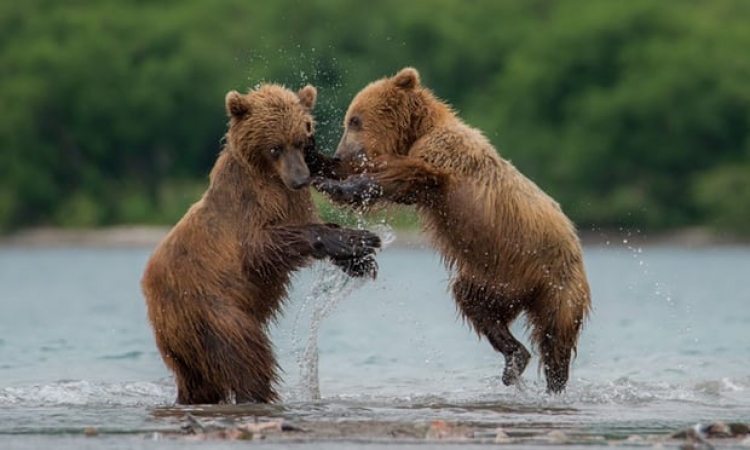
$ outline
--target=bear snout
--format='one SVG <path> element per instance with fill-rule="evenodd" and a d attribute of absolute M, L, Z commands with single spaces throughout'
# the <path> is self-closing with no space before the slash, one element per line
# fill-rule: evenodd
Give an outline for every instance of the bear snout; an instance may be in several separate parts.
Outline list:
<path fill-rule="evenodd" d="M 304 188 L 310 185 L 311 179 L 309 175 L 304 177 L 294 179 L 289 181 L 288 186 L 289 187 L 294 190 L 299 190 Z"/>
<path fill-rule="evenodd" d="M 283 152 L 278 161 L 276 166 L 280 177 L 287 188 L 294 190 L 299 190 L 308 186 L 311 182 L 311 176 L 310 171 L 305 162 L 303 152 L 293 150 Z"/>
<path fill-rule="evenodd" d="M 289 189 L 298 190 L 305 188 L 311 184 L 311 175 L 306 165 L 295 164 L 294 167 L 289 167 L 284 171 L 282 173 L 282 179 L 284 183 Z"/>

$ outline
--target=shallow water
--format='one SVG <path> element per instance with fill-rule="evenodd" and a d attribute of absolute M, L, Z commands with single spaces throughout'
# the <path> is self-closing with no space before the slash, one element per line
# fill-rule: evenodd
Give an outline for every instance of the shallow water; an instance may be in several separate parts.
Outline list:
<path fill-rule="evenodd" d="M 377 421 L 407 423 L 441 420 L 517 429 L 561 429 L 618 439 L 633 434 L 668 433 L 695 423 L 720 420 L 750 423 L 750 288 L 750 247 L 693 249 L 668 247 L 637 248 L 621 244 L 584 249 L 595 309 L 584 330 L 566 394 L 547 396 L 535 358 L 526 370 L 522 387 L 506 387 L 501 384 L 502 358 L 462 323 L 447 291 L 448 275 L 431 249 L 388 248 L 379 255 L 380 273 L 377 280 L 363 285 L 338 302 L 317 331 L 319 401 L 315 399 L 303 354 L 310 338 L 312 305 L 304 300 L 326 269 L 320 266 L 300 272 L 282 318 L 272 331 L 283 371 L 282 405 L 187 409 L 197 414 L 283 417 L 292 423 Z M 14 448 L 46 447 L 53 437 L 58 448 L 83 448 L 81 439 L 65 436 L 91 426 L 98 427 L 97 448 L 141 448 L 144 434 L 178 430 L 186 409 L 172 407 L 176 389 L 156 350 L 138 283 L 150 249 L 34 248 L 0 248 L 0 440 Z M 513 329 L 527 343 L 522 321 Z M 173 448 L 165 441 L 158 448 Z"/>

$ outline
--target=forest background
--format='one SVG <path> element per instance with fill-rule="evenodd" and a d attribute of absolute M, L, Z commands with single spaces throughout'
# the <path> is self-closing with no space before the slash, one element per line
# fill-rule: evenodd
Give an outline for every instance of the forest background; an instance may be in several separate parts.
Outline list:
<path fill-rule="evenodd" d="M 226 131 L 224 96 L 231 89 L 246 90 L 268 80 L 296 89 L 309 82 L 318 88 L 318 144 L 329 153 L 337 144 L 344 112 L 353 95 L 369 82 L 411 65 L 419 69 L 424 84 L 453 106 L 465 121 L 483 131 L 505 157 L 556 199 L 582 230 L 631 229 L 653 232 L 699 227 L 733 236 L 750 236 L 750 2 L 743 0 L 548 0 L 316 1 L 181 0 L 173 1 L 80 0 L 63 2 L 30 0 L 0 2 L 0 230 L 5 232 L 41 226 L 85 228 L 124 224 L 173 224 L 202 193 Z"/>

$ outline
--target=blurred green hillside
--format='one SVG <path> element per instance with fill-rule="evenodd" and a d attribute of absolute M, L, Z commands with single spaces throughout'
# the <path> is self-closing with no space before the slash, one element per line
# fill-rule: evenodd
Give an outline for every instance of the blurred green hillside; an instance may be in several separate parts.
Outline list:
<path fill-rule="evenodd" d="M 349 2 L 340 0 L 252 2 L 247 0 L 179 1 L 108 0 L 59 2 L 28 0 L 0 2 L 0 229 L 9 230 L 35 225 L 92 226 L 128 223 L 172 223 L 200 196 L 225 131 L 224 93 L 232 89 L 246 90 L 263 81 L 281 82 L 294 89 L 310 82 L 319 88 L 319 142 L 331 152 L 339 138 L 341 118 L 351 97 L 368 82 L 410 65 L 420 69 L 424 83 L 455 107 L 466 121 L 484 131 L 503 155 L 558 200 L 581 229 L 621 227 L 657 230 L 703 225 L 731 233 L 750 234 L 750 2 L 745 0 L 526 0 L 460 0 Z"/>

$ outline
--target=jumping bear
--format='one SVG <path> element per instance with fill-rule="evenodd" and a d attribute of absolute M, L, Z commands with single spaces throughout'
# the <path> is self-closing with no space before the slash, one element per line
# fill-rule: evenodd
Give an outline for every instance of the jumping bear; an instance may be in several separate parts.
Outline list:
<path fill-rule="evenodd" d="M 486 337 L 495 350 L 504 355 L 506 365 L 501 379 L 505 385 L 515 384 L 528 364 L 530 353 L 509 331 L 509 326 L 521 313 L 525 313 L 532 341 L 539 353 L 549 392 L 561 392 L 567 384 L 570 364 L 584 321 L 590 310 L 590 292 L 584 268 L 581 246 L 574 226 L 555 201 L 498 154 L 482 133 L 464 123 L 449 106 L 420 84 L 418 71 L 407 67 L 394 76 L 370 83 L 354 97 L 345 116 L 344 132 L 333 159 L 312 153 L 307 162 L 325 177 L 313 183 L 337 202 L 365 206 L 381 200 L 415 205 L 423 226 L 449 269 L 454 271 L 451 287 L 458 308 L 478 334 Z"/>
<path fill-rule="evenodd" d="M 328 258 L 352 276 L 375 276 L 377 268 L 373 255 L 381 240 L 371 232 L 341 228 L 336 225 L 319 223 L 309 188 L 310 172 L 304 161 L 305 152 L 313 152 L 313 120 L 311 113 L 318 92 L 309 84 L 296 93 L 277 85 L 265 84 L 245 95 L 232 91 L 226 95 L 226 108 L 229 120 L 226 142 L 210 174 L 210 185 L 200 200 L 193 205 L 156 248 L 147 264 L 141 283 L 158 348 L 166 365 L 175 374 L 179 404 L 207 404 L 227 402 L 274 402 L 279 398 L 274 385 L 278 382 L 277 365 L 268 335 L 268 324 L 277 314 L 286 295 L 292 272 L 311 263 L 313 259 Z"/>

